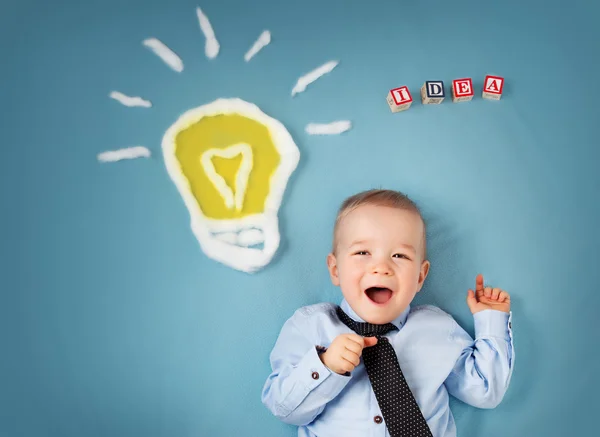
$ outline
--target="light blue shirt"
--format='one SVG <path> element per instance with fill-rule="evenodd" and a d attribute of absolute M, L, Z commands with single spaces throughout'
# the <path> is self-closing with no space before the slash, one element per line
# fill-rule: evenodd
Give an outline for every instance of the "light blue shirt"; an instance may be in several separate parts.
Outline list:
<path fill-rule="evenodd" d="M 470 405 L 481 408 L 494 408 L 500 403 L 509 385 L 513 369 L 514 353 L 511 322 L 512 314 L 494 310 L 483 310 L 474 315 L 475 340 L 448 314 L 435 306 L 424 305 L 408 308 L 393 322 L 399 329 L 386 335 L 395 350 L 405 378 L 431 430 L 434 437 L 456 437 L 456 427 L 449 405 L 449 394 Z M 319 349 L 328 347 L 339 334 L 354 333 L 337 318 L 335 304 L 323 303 L 300 308 L 285 322 L 270 356 L 272 370 L 262 390 L 262 402 L 275 416 L 284 422 L 298 426 L 298 437 L 390 437 L 362 360 L 349 376 L 341 375 L 329 370 L 319 359 Z M 363 322 L 343 299 L 340 307 L 354 320 Z"/>

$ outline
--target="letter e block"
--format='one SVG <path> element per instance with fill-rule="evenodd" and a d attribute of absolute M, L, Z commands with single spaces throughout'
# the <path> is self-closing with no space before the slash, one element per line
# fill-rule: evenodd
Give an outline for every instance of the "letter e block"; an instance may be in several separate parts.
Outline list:
<path fill-rule="evenodd" d="M 407 86 L 404 86 L 390 90 L 387 96 L 387 102 L 390 108 L 393 113 L 403 111 L 407 109 L 411 106 L 413 100 Z"/>
<path fill-rule="evenodd" d="M 443 81 L 426 81 L 421 89 L 421 99 L 423 104 L 440 104 L 444 100 L 445 96 L 445 91 Z"/>
<path fill-rule="evenodd" d="M 453 95 L 452 99 L 454 103 L 468 101 L 472 100 L 474 93 L 472 82 L 472 78 L 465 78 L 453 80 L 453 88 L 452 86 Z"/>
<path fill-rule="evenodd" d="M 504 79 L 502 77 L 487 75 L 484 81 L 484 85 L 482 95 L 483 98 L 491 100 L 500 100 L 502 95 Z"/>

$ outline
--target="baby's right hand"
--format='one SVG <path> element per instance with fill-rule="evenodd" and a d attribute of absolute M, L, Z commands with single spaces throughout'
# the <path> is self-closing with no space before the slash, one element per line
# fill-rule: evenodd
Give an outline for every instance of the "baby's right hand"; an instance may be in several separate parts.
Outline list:
<path fill-rule="evenodd" d="M 320 355 L 321 361 L 331 370 L 342 375 L 348 372 L 352 372 L 355 367 L 359 365 L 363 349 L 374 345 L 378 342 L 376 337 L 364 337 L 354 334 L 342 334 L 335 338 L 327 350 Z"/>

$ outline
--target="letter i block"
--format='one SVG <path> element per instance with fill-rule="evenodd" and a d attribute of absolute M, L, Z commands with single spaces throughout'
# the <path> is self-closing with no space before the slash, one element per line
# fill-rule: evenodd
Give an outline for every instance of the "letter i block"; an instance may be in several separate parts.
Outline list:
<path fill-rule="evenodd" d="M 445 93 L 443 81 L 426 81 L 421 89 L 421 99 L 423 104 L 439 104 L 443 101 L 445 97 Z"/>
<path fill-rule="evenodd" d="M 387 102 L 390 108 L 393 113 L 403 111 L 407 109 L 411 106 L 413 100 L 407 86 L 404 86 L 390 90 L 387 96 Z"/>
<path fill-rule="evenodd" d="M 500 100 L 502 94 L 503 88 L 503 84 L 504 80 L 502 77 L 487 75 L 484 81 L 484 86 L 482 94 L 482 98 L 493 100 Z"/>
<path fill-rule="evenodd" d="M 461 102 L 473 100 L 474 92 L 471 78 L 464 78 L 460 79 L 453 80 L 453 99 L 452 97 L 453 102 Z"/>

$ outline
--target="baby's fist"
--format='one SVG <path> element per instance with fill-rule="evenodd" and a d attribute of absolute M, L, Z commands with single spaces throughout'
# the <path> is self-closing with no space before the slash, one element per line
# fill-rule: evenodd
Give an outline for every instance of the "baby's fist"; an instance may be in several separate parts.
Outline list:
<path fill-rule="evenodd" d="M 352 372 L 355 367 L 359 365 L 363 349 L 374 345 L 378 342 L 376 337 L 364 337 L 354 334 L 342 334 L 335 338 L 329 347 L 324 353 L 320 355 L 321 360 L 330 370 L 342 375 L 348 372 Z"/>

